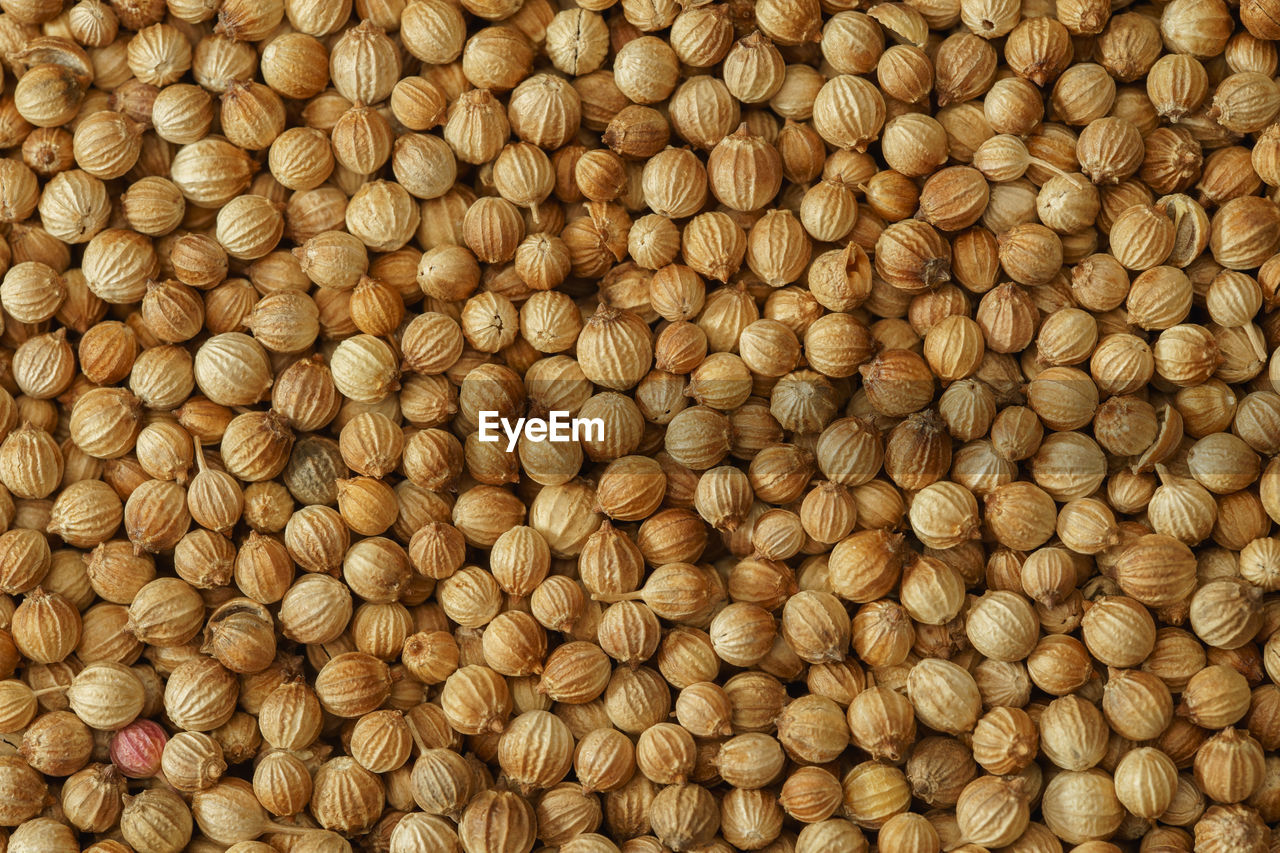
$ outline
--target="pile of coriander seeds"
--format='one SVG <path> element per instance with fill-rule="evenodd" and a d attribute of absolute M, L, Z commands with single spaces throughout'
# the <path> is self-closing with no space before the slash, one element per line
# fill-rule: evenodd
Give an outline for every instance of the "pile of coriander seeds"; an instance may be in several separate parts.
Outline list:
<path fill-rule="evenodd" d="M 1280 0 L 722 0 L 0 0 L 0 852 L 20 853 L 1267 853 L 1280 846 L 1280 509 Z"/>

